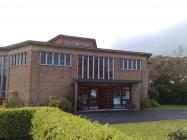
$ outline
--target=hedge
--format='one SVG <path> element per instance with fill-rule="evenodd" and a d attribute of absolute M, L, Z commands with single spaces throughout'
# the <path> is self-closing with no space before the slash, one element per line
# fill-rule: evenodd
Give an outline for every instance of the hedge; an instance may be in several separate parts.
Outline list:
<path fill-rule="evenodd" d="M 107 125 L 102 125 L 96 122 L 90 122 L 90 121 L 71 114 L 66 113 L 56 108 L 48 107 L 34 107 L 30 108 L 26 108 L 14 109 L 0 109 L 0 138 L 19 138 L 27 136 L 31 136 L 35 140 L 79 140 L 132 140 L 132 138 L 124 133 L 120 132 L 120 131 L 110 127 Z"/>

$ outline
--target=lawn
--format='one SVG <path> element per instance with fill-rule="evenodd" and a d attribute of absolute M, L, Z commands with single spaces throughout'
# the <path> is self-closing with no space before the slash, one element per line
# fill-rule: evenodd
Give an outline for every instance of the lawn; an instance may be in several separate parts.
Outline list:
<path fill-rule="evenodd" d="M 172 110 L 187 110 L 187 105 L 161 105 L 158 107 L 148 108 L 145 110 L 169 110 L 167 109 Z"/>
<path fill-rule="evenodd" d="M 115 124 L 111 125 L 111 126 L 116 128 L 127 134 L 132 136 L 134 139 L 135 140 L 166 140 L 167 137 L 166 134 L 171 131 L 180 126 L 181 126 L 185 129 L 187 129 L 187 120 L 173 120 L 171 121 L 163 121 L 153 122 L 137 123 L 133 123 L 119 124 Z"/>

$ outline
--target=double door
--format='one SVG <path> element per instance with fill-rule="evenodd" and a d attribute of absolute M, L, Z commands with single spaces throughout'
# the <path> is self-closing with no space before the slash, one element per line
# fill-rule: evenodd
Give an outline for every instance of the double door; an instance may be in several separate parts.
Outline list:
<path fill-rule="evenodd" d="M 98 88 L 98 103 L 99 109 L 112 109 L 113 107 L 113 93 L 112 88 Z"/>

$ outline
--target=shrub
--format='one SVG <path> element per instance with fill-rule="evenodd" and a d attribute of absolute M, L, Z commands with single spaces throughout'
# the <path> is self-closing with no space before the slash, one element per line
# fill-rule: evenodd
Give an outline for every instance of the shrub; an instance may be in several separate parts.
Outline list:
<path fill-rule="evenodd" d="M 178 127 L 177 129 L 168 133 L 168 140 L 186 140 L 187 138 L 187 131 L 182 128 L 183 127 Z"/>
<path fill-rule="evenodd" d="M 10 108 L 23 107 L 24 105 L 23 101 L 17 97 L 12 97 L 12 98 L 6 101 L 3 105 L 3 107 Z"/>
<path fill-rule="evenodd" d="M 49 96 L 50 100 L 49 98 L 50 101 L 49 106 L 52 107 L 57 107 L 66 112 L 71 112 L 72 110 L 72 106 L 70 102 L 70 101 L 65 98 L 59 98 L 51 96 L 50 98 Z"/>
<path fill-rule="evenodd" d="M 19 138 L 27 136 L 29 136 L 30 131 L 31 127 L 31 123 L 32 113 L 30 110 L 24 109 L 0 109 L 0 139 L 5 138 Z"/>
<path fill-rule="evenodd" d="M 142 97 L 140 100 L 140 106 L 142 109 L 145 108 L 157 107 L 160 106 L 156 101 L 152 99 L 144 98 Z"/>
<path fill-rule="evenodd" d="M 52 108 L 45 108 L 39 111 L 36 111 L 35 116 L 32 122 L 33 124 L 33 129 L 32 133 L 33 135 L 33 139 L 40 140 L 62 140 L 60 139 L 67 140 L 74 140 L 78 139 L 83 140 L 120 140 L 129 139 L 131 138 L 127 136 L 123 133 L 106 125 L 103 126 L 98 123 L 94 122 L 93 123 L 85 119 L 63 112 L 58 109 Z"/>
<path fill-rule="evenodd" d="M 0 138 L 11 138 L 9 139 L 19 138 L 27 136 L 32 135 L 33 140 L 74 140 L 78 139 L 83 140 L 124 140 L 124 139 L 128 140 L 132 140 L 132 138 L 121 132 L 113 128 L 111 128 L 107 125 L 102 125 L 98 123 L 89 121 L 85 119 L 64 112 L 59 109 L 50 107 L 34 107 L 30 108 L 26 108 L 6 109 L 0 109 Z"/>

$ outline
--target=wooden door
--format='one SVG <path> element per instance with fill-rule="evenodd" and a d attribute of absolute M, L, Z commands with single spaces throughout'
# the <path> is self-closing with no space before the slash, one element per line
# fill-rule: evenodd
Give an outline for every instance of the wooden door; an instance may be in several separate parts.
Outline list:
<path fill-rule="evenodd" d="M 112 89 L 110 88 L 99 88 L 98 91 L 98 101 L 99 109 L 112 109 L 113 107 L 113 98 Z"/>

